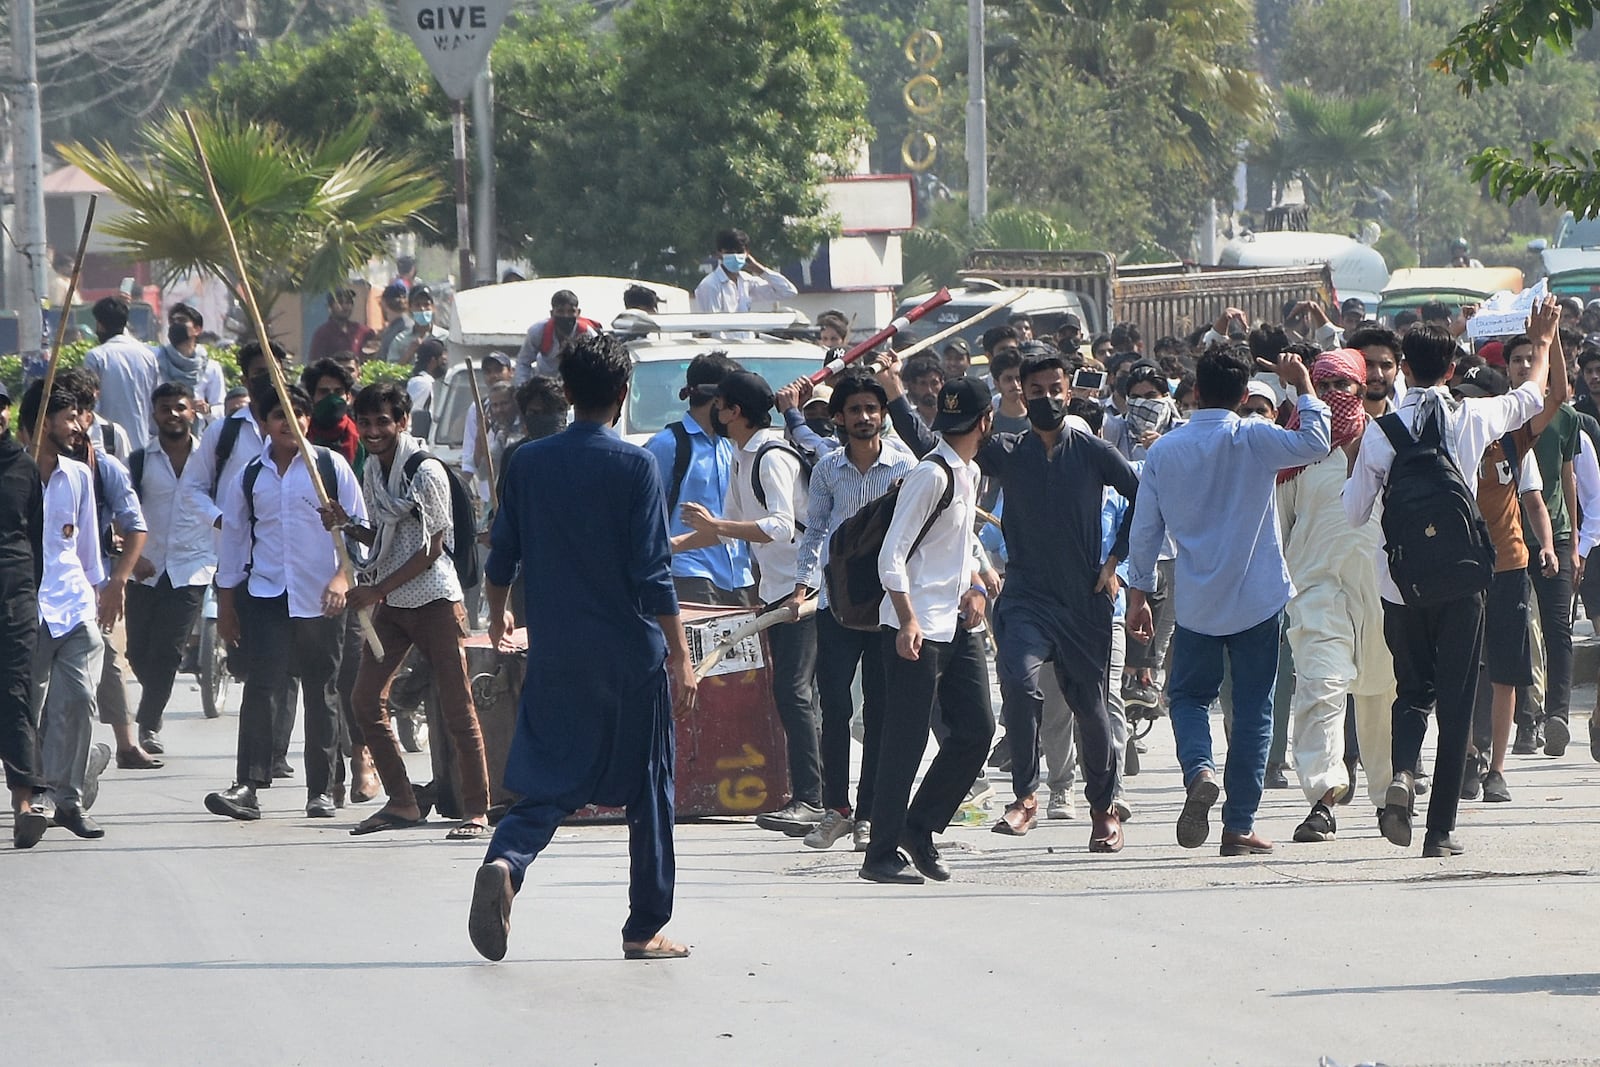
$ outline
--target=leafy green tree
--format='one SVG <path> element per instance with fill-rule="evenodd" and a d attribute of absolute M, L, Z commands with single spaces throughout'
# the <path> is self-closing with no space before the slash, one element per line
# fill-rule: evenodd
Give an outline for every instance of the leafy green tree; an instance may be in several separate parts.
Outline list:
<path fill-rule="evenodd" d="M 110 146 L 63 145 L 62 154 L 108 188 L 128 210 L 102 227 L 137 259 L 161 263 L 169 277 L 200 270 L 235 283 L 248 280 L 264 315 L 270 319 L 275 302 L 287 293 L 326 291 L 344 282 L 355 269 L 382 250 L 394 233 L 424 225 L 419 214 L 443 195 L 443 185 L 408 157 L 365 147 L 371 130 L 362 120 L 314 143 L 299 139 L 270 124 L 201 116 L 195 120 L 245 263 L 246 279 L 238 279 L 222 222 L 213 209 L 193 146 L 179 115 L 171 114 L 141 132 L 142 165 L 135 165 Z"/>
<path fill-rule="evenodd" d="M 845 168 L 857 143 L 866 136 L 863 88 L 849 68 L 849 48 L 832 0 L 735 0 L 712 7 L 684 0 L 637 0 L 598 24 L 589 8 L 547 5 L 509 20 L 490 55 L 496 94 L 495 178 L 500 241 L 509 254 L 527 254 L 544 271 L 692 272 L 719 225 L 737 225 L 749 231 L 767 260 L 808 252 L 832 229 L 817 188 L 822 179 Z M 371 144 L 398 147 L 446 174 L 450 158 L 449 106 L 409 40 L 376 15 L 311 45 L 285 40 L 213 77 L 204 104 L 219 112 L 263 116 L 301 133 L 341 127 L 359 116 L 371 115 Z M 428 216 L 437 232 L 454 233 L 448 204 L 437 204 Z"/>
<path fill-rule="evenodd" d="M 1572 52 L 1581 34 L 1591 28 L 1600 3 L 1595 0 L 1499 0 L 1483 9 L 1477 18 L 1461 27 L 1437 56 L 1434 66 L 1457 76 L 1459 90 L 1466 95 L 1495 86 L 1510 86 L 1517 72 L 1533 72 L 1550 51 Z M 1576 147 L 1558 148 L 1556 138 L 1535 138 L 1525 155 L 1496 144 L 1481 149 L 1471 160 L 1472 179 L 1485 181 L 1493 195 L 1511 203 L 1533 195 L 1541 205 L 1552 202 L 1581 216 L 1600 215 L 1600 153 Z"/>
<path fill-rule="evenodd" d="M 1508 261 L 1504 250 L 1519 249 L 1528 236 L 1549 232 L 1555 214 L 1531 200 L 1516 204 L 1499 203 L 1471 173 L 1473 158 L 1490 146 L 1549 139 L 1558 143 L 1593 141 L 1600 132 L 1600 64 L 1541 54 L 1510 74 L 1508 84 L 1497 92 L 1461 97 L 1453 80 L 1432 67 L 1432 61 L 1474 9 L 1474 0 L 1441 0 L 1415 5 L 1412 23 L 1402 26 L 1393 0 L 1301 0 L 1292 10 L 1284 51 L 1275 63 L 1285 86 L 1303 87 L 1320 95 L 1355 98 L 1371 94 L 1391 102 L 1393 110 L 1389 173 L 1379 174 L 1370 195 L 1349 197 L 1333 211 L 1319 211 L 1318 228 L 1344 229 L 1354 224 L 1350 214 L 1379 220 L 1388 231 L 1401 233 L 1426 262 L 1443 262 L 1451 238 L 1465 236 L 1482 258 Z M 1351 63 L 1351 41 L 1361 41 L 1361 63 Z"/>
<path fill-rule="evenodd" d="M 616 47 L 622 57 L 613 91 L 614 119 L 606 130 L 589 130 L 584 195 L 569 205 L 580 223 L 542 259 L 570 270 L 615 263 L 631 254 L 643 272 L 675 270 L 694 278 L 696 264 L 710 252 L 715 229 L 732 224 L 748 231 L 766 261 L 807 253 L 837 228 L 826 214 L 820 184 L 826 178 L 850 172 L 853 153 L 866 142 L 865 90 L 848 65 L 848 44 L 833 0 L 637 0 L 617 16 Z"/>

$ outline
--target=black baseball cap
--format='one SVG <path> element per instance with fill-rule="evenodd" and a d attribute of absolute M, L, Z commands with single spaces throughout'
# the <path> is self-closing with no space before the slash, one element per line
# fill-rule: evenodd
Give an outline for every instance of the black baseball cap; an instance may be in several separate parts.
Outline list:
<path fill-rule="evenodd" d="M 980 380 L 964 377 L 944 383 L 937 400 L 937 411 L 931 429 L 939 432 L 960 434 L 969 433 L 986 412 L 991 410 L 992 399 L 988 387 Z"/>
<path fill-rule="evenodd" d="M 957 337 L 947 343 L 942 350 L 943 355 L 955 350 L 963 355 L 970 355 L 970 348 L 968 344 L 964 339 Z"/>
<path fill-rule="evenodd" d="M 716 395 L 730 404 L 738 407 L 743 414 L 754 423 L 758 423 L 761 416 L 771 411 L 775 403 L 774 392 L 763 377 L 753 372 L 741 370 L 727 375 L 718 383 Z"/>
<path fill-rule="evenodd" d="M 1451 386 L 1452 391 L 1464 397 L 1475 398 L 1504 396 L 1509 390 L 1509 382 L 1507 376 L 1495 368 L 1487 365 L 1469 367 Z"/>
<path fill-rule="evenodd" d="M 1364 301 L 1356 297 L 1350 297 L 1343 301 L 1341 305 L 1341 311 L 1345 313 L 1356 312 L 1364 313 L 1366 309 Z"/>

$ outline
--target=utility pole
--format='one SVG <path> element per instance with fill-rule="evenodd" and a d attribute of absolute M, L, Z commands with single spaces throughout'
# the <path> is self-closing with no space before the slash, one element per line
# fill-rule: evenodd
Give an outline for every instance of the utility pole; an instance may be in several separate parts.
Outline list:
<path fill-rule="evenodd" d="M 495 192 L 495 128 L 493 118 L 493 71 L 486 65 L 474 84 L 472 100 L 472 126 L 476 143 L 478 166 L 475 212 L 475 261 L 478 284 L 493 284 L 498 282 L 497 227 Z"/>
<path fill-rule="evenodd" d="M 15 238 L 19 247 L 17 300 L 19 349 L 26 367 L 41 361 L 44 347 L 42 309 L 45 292 L 46 247 L 42 155 L 42 114 L 37 72 L 34 0 L 14 0 L 11 21 L 13 61 L 12 105 L 15 118 L 15 139 L 13 149 L 15 184 Z"/>
<path fill-rule="evenodd" d="M 968 179 L 969 217 L 974 226 L 984 221 L 988 210 L 988 185 L 986 120 L 985 23 L 984 0 L 968 0 L 969 30 L 969 98 L 967 106 L 966 143 Z"/>

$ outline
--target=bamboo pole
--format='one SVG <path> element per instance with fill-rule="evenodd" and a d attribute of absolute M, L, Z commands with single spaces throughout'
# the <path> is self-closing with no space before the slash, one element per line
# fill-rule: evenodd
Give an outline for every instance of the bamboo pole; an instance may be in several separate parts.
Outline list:
<path fill-rule="evenodd" d="M 1019 291 L 1004 301 L 990 306 L 975 314 L 949 327 L 898 352 L 898 357 L 904 359 L 927 349 L 951 336 L 964 330 L 1003 309 L 1010 307 L 1025 295 L 1024 291 Z"/>
<path fill-rule="evenodd" d="M 320 506 L 326 508 L 330 501 L 317 470 L 315 454 L 293 411 L 282 369 L 271 351 L 270 337 L 249 282 L 240 250 L 213 175 L 203 143 L 189 111 L 183 110 L 181 116 L 194 146 L 211 201 L 223 226 L 236 272 L 238 284 L 258 340 L 263 349 L 270 377 L 296 441 Z M 355 585 L 354 570 L 341 531 L 330 531 L 341 571 L 352 589 Z M 377 660 L 383 659 L 383 648 L 372 622 L 370 609 L 358 611 L 358 620 L 364 637 Z"/>
<path fill-rule="evenodd" d="M 90 194 L 87 210 L 63 307 L 60 312 L 43 385 L 36 423 L 32 428 L 33 459 L 38 463 L 50 397 L 58 367 L 60 355 L 79 282 L 87 245 L 96 211 L 98 194 Z"/>
<path fill-rule="evenodd" d="M 497 484 L 492 456 L 489 445 L 487 430 L 488 412 L 483 400 L 470 357 L 467 357 L 465 371 L 478 413 L 476 421 L 478 436 L 478 444 L 482 445 L 484 460 L 484 473 L 488 480 L 490 511 L 497 511 Z"/>

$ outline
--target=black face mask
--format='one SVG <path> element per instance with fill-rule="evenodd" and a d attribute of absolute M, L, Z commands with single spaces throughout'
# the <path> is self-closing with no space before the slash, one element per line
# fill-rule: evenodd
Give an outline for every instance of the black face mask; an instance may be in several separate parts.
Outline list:
<path fill-rule="evenodd" d="M 830 417 L 813 417 L 805 420 L 807 426 L 820 437 L 831 438 L 836 435 L 836 427 Z"/>
<path fill-rule="evenodd" d="M 175 323 L 169 327 L 168 335 L 170 343 L 174 348 L 185 344 L 191 339 L 188 325 L 183 323 Z"/>
<path fill-rule="evenodd" d="M 729 433 L 727 428 L 720 418 L 721 413 L 721 409 L 717 407 L 713 407 L 711 413 L 711 423 L 714 435 L 719 438 L 729 438 Z"/>
<path fill-rule="evenodd" d="M 1067 406 L 1066 400 L 1061 397 L 1040 397 L 1028 400 L 1026 404 L 1028 420 L 1032 426 L 1041 431 L 1052 431 L 1060 429 L 1064 423 Z"/>
<path fill-rule="evenodd" d="M 524 426 L 529 440 L 538 440 L 559 433 L 566 427 L 566 416 L 561 413 L 549 413 L 547 414 L 535 414 L 523 416 Z"/>

